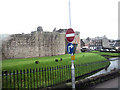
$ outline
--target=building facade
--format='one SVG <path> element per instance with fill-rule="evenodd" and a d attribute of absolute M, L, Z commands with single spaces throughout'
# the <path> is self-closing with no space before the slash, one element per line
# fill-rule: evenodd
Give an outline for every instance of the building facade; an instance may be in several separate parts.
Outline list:
<path fill-rule="evenodd" d="M 90 49 L 95 50 L 99 50 L 103 48 L 110 48 L 109 41 L 106 36 L 102 36 L 104 37 L 99 37 L 91 38 L 87 38 L 85 41 L 85 46 Z"/>

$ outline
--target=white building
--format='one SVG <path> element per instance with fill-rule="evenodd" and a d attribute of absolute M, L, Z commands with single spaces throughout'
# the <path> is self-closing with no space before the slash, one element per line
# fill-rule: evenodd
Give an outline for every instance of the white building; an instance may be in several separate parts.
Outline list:
<path fill-rule="evenodd" d="M 97 50 L 99 50 L 103 48 L 110 48 L 109 41 L 106 36 L 102 36 L 104 37 L 100 37 L 90 38 L 88 41 L 86 38 L 86 42 L 85 42 L 87 46 L 88 44 L 88 48 L 94 50 L 92 49 Z"/>

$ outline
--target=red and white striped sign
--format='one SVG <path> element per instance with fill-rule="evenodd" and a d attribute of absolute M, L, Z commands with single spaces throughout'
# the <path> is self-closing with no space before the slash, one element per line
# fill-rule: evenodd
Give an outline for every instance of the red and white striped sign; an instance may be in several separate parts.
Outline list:
<path fill-rule="evenodd" d="M 66 32 L 66 38 L 68 42 L 72 42 L 74 40 L 75 34 L 74 30 L 71 28 L 69 28 Z"/>

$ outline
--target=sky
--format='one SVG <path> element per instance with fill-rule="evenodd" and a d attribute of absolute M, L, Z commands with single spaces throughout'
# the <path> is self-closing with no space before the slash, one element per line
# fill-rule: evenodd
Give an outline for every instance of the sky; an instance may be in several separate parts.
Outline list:
<path fill-rule="evenodd" d="M 0 34 L 19 34 L 23 33 L 27 34 L 32 32 L 30 31 L 35 31 L 38 26 L 42 26 L 43 30 L 46 31 L 53 31 L 54 28 L 59 29 L 66 29 L 70 28 L 69 23 L 69 3 L 68 5 L 69 0 L 1 0 L 0 3 Z M 80 38 L 83 39 L 89 37 L 93 38 L 98 36 L 102 36 L 106 35 L 109 39 L 117 39 L 118 37 L 118 1 L 120 1 L 120 0 L 70 0 L 71 10 L 71 27 L 72 27 L 74 31 L 79 31 L 80 33 Z"/>

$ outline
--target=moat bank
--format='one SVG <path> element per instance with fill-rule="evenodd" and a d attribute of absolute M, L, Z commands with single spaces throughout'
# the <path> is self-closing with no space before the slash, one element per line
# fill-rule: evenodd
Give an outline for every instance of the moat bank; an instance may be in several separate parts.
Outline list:
<path fill-rule="evenodd" d="M 95 85 L 99 83 L 101 83 L 108 80 L 115 78 L 120 76 L 120 66 L 119 68 L 120 64 L 119 58 L 111 58 L 110 61 L 111 64 L 107 67 L 93 75 L 90 76 L 84 79 L 79 80 L 75 82 L 76 84 L 76 90 L 83 89 L 87 88 L 88 86 L 88 88 Z M 54 87 L 57 88 L 71 88 L 72 87 L 72 83 L 68 83 L 64 84 L 60 86 Z M 51 87 L 50 89 L 52 89 Z"/>

